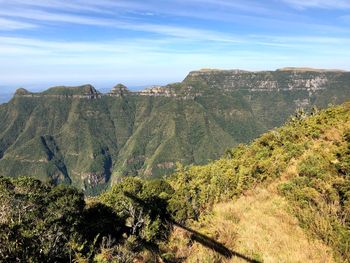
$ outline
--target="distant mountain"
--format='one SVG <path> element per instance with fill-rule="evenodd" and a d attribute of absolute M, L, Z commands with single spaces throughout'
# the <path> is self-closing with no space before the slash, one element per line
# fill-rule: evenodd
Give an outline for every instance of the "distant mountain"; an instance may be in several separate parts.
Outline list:
<path fill-rule="evenodd" d="M 219 157 L 225 149 L 251 140 L 271 128 L 282 125 L 299 107 L 309 111 L 314 105 L 321 108 L 328 105 L 341 103 L 350 98 L 350 72 L 289 68 L 281 70 L 273 71 L 252 72 L 237 70 L 216 70 L 208 69 L 190 72 L 183 82 L 162 86 L 154 86 L 138 92 L 132 92 L 120 83 L 107 94 L 102 94 L 89 84 L 78 87 L 54 87 L 40 93 L 34 93 L 19 88 L 11 101 L 0 106 L 0 174 L 8 176 L 33 175 L 45 181 L 49 181 L 71 183 L 86 190 L 87 194 L 99 191 L 122 176 L 133 175 L 145 177 L 158 177 L 172 172 L 177 161 L 186 164 L 202 164 Z"/>

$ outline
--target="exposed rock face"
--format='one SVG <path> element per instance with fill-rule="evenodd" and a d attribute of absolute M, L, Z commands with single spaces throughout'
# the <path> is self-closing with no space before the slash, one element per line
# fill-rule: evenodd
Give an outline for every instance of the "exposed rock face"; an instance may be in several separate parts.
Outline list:
<path fill-rule="evenodd" d="M 122 84 L 118 84 L 112 88 L 111 92 L 106 95 L 111 96 L 113 96 L 117 97 L 124 96 L 128 95 L 130 92 L 126 86 Z"/>
<path fill-rule="evenodd" d="M 193 71 L 189 73 L 189 76 L 202 76 L 208 74 L 222 73 L 224 72 L 232 75 L 234 74 L 249 73 L 249 71 L 242 70 L 238 69 L 229 70 L 211 69 L 201 69 L 197 71 Z"/>
<path fill-rule="evenodd" d="M 14 95 L 17 96 L 21 96 L 30 94 L 31 93 L 27 90 L 23 88 L 18 88 L 20 89 L 17 89 Z"/>
<path fill-rule="evenodd" d="M 153 86 L 148 88 L 147 88 L 139 92 L 137 92 L 137 95 L 146 96 L 157 96 L 172 97 L 176 97 L 177 95 L 175 91 L 168 87 L 157 86 Z"/>
<path fill-rule="evenodd" d="M 273 71 L 251 72 L 235 70 L 213 71 L 194 71 L 189 74 L 184 81 L 189 83 L 197 81 L 207 84 L 210 88 L 223 90 L 228 92 L 236 90 L 264 91 L 303 90 L 313 92 L 330 88 L 335 84 L 343 82 L 342 85 L 349 85 L 344 77 L 350 77 L 350 72 L 312 70 L 300 69 L 299 70 L 293 69 L 282 69 L 284 70 Z"/>
<path fill-rule="evenodd" d="M 90 174 L 86 174 L 82 175 L 82 178 L 87 186 L 95 186 L 101 184 L 106 184 L 109 178 L 106 178 L 105 174 L 101 173 L 88 173 Z"/>
<path fill-rule="evenodd" d="M 96 90 L 92 85 L 86 85 L 81 87 L 83 91 L 83 96 L 85 96 L 91 99 L 98 98 L 101 96 L 101 93 Z"/>
<path fill-rule="evenodd" d="M 278 69 L 275 71 L 290 71 L 302 73 L 309 72 L 319 72 L 317 73 L 324 72 L 347 72 L 343 70 L 333 69 L 320 69 L 304 67 L 300 68 L 301 67 L 286 67 L 284 68 Z"/>

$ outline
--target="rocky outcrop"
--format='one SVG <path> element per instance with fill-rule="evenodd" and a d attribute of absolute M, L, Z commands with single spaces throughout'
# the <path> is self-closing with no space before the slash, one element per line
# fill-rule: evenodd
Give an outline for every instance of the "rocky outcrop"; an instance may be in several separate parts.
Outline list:
<path fill-rule="evenodd" d="M 177 96 L 176 92 L 172 89 L 168 87 L 158 86 L 152 86 L 150 87 L 145 89 L 141 91 L 135 93 L 136 95 L 145 96 L 156 96 L 171 97 L 175 97 Z"/>
<path fill-rule="evenodd" d="M 111 92 L 107 93 L 108 96 L 117 97 L 125 96 L 129 94 L 130 92 L 126 86 L 122 84 L 118 84 L 112 88 Z"/>
<path fill-rule="evenodd" d="M 21 96 L 30 95 L 30 92 L 27 90 L 23 88 L 18 88 L 15 93 L 14 95 L 17 96 Z"/>
<path fill-rule="evenodd" d="M 85 188 L 102 184 L 106 184 L 108 182 L 109 178 L 108 179 L 104 173 L 87 173 L 82 175 L 82 179 L 84 180 L 84 188 Z"/>

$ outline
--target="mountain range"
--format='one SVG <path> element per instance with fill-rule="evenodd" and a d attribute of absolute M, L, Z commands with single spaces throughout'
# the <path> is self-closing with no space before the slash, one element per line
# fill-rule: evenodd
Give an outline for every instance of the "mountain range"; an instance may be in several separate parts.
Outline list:
<path fill-rule="evenodd" d="M 206 69 L 190 72 L 182 82 L 161 86 L 154 86 L 138 92 L 132 92 L 124 85 L 118 84 L 108 93 L 102 94 L 90 85 L 75 87 L 54 87 L 39 93 L 30 92 L 22 88 L 17 90 L 13 98 L 7 103 L 0 105 L 0 174 L 7 176 L 34 176 L 44 181 L 72 184 L 82 189 L 88 194 L 95 194 L 125 176 L 139 176 L 147 178 L 162 177 L 174 171 L 177 162 L 185 164 L 203 164 L 222 155 L 225 150 L 250 141 L 269 129 L 282 125 L 299 109 L 310 111 L 313 107 L 323 108 L 330 104 L 338 104 L 350 99 L 350 72 L 331 70 L 319 70 L 304 68 L 285 68 L 280 70 L 254 72 L 238 70 L 222 70 Z"/>

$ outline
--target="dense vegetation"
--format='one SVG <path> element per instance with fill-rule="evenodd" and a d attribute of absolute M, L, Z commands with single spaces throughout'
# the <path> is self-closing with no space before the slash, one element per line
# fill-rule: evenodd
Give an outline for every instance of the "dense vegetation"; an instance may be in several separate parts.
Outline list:
<path fill-rule="evenodd" d="M 312 236 L 321 240 L 332 247 L 339 261 L 350 261 L 350 255 L 350 108 L 350 104 L 345 104 L 318 112 L 315 107 L 308 117 L 304 111 L 299 110 L 284 127 L 276 129 L 264 134 L 249 145 L 241 145 L 231 150 L 227 150 L 223 158 L 203 166 L 178 166 L 177 171 L 165 180 L 144 180 L 132 177 L 126 177 L 100 196 L 84 200 L 82 193 L 70 187 L 48 185 L 33 179 L 26 178 L 12 179 L 0 178 L 0 245 L 0 256 L 8 261 L 49 262 L 74 260 L 78 262 L 131 262 L 136 258 L 140 261 L 164 261 L 175 262 L 179 260 L 173 247 L 167 243 L 174 226 L 179 226 L 194 233 L 189 227 L 212 210 L 213 206 L 218 203 L 235 201 L 242 193 L 256 186 L 277 183 L 279 194 L 289 202 L 291 211 L 298 219 L 301 226 Z M 195 241 L 206 243 L 198 232 L 189 246 Z M 210 241 L 214 249 L 216 244 Z"/>
<path fill-rule="evenodd" d="M 204 164 L 221 156 L 226 148 L 230 148 L 250 141 L 269 129 L 282 125 L 295 110 L 299 106 L 307 108 L 316 105 L 322 108 L 331 102 L 336 104 L 350 98 L 349 80 L 350 74 L 339 72 L 299 72 L 287 71 L 265 72 L 204 71 L 191 73 L 183 82 L 162 87 L 162 96 L 148 95 L 129 92 L 121 85 L 115 87 L 114 96 L 102 96 L 90 85 L 78 87 L 55 87 L 41 93 L 31 93 L 21 88 L 9 103 L 0 106 L 0 175 L 16 177 L 26 175 L 34 175 L 42 181 L 71 184 L 91 195 L 101 192 L 124 176 L 136 176 L 157 178 L 174 172 L 177 160 L 185 165 L 192 164 Z"/>
<path fill-rule="evenodd" d="M 17 179 L 11 179 L 0 177 L 0 262 L 73 262 L 131 262 L 140 251 L 149 250 L 155 255 L 159 254 L 158 242 L 166 240 L 171 230 L 170 216 L 167 211 L 167 201 L 173 192 L 172 188 L 164 181 L 143 181 L 131 178 L 117 185 L 97 200 L 90 200 L 87 204 L 82 193 L 71 187 L 47 185 L 37 180 L 25 177 Z"/>

